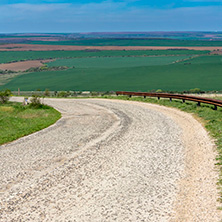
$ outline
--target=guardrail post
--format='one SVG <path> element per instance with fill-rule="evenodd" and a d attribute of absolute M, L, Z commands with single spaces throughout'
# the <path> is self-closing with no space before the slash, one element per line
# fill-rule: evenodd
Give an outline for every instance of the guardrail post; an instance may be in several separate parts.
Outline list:
<path fill-rule="evenodd" d="M 183 95 L 166 93 L 161 94 L 159 93 L 152 93 L 130 92 L 126 92 L 116 91 L 116 95 L 118 96 L 121 95 L 125 95 L 129 97 L 130 98 L 133 96 L 139 96 L 144 97 L 144 99 L 148 97 L 153 97 L 158 98 L 159 101 L 161 97 L 162 98 L 169 98 L 170 102 L 171 101 L 174 99 L 181 99 L 184 104 L 186 102 L 184 101 L 189 101 L 196 102 L 198 107 L 199 105 L 200 107 L 201 103 L 209 104 L 213 106 L 215 106 L 211 109 L 217 110 L 219 105 L 219 107 L 222 107 L 222 100 L 211 99 L 207 98 L 202 98 L 200 97 Z"/>
<path fill-rule="evenodd" d="M 172 98 L 170 98 L 170 102 L 172 102 Z"/>

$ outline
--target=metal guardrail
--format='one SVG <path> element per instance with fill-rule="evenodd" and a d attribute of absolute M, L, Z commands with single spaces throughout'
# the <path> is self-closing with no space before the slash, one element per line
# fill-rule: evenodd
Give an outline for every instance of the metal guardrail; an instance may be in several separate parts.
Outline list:
<path fill-rule="evenodd" d="M 160 93 L 155 93 L 137 92 L 131 92 L 121 91 L 117 91 L 116 93 L 117 97 L 119 95 L 128 95 L 129 97 L 136 96 L 143 96 L 144 98 L 149 97 L 157 97 L 158 99 L 163 98 L 169 98 L 171 102 L 173 98 L 174 99 L 181 99 L 184 103 L 186 100 L 191 101 L 197 102 L 197 104 L 199 107 L 201 103 L 205 103 L 207 104 L 214 105 L 214 110 L 217 110 L 217 106 L 218 106 L 222 107 L 222 100 L 211 99 L 209 98 L 205 98 L 194 96 L 182 95 L 178 94 Z"/>

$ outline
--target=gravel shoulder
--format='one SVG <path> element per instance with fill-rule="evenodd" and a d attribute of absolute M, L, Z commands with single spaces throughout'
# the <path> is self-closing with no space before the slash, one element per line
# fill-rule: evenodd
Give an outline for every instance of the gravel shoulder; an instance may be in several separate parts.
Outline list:
<path fill-rule="evenodd" d="M 155 105 L 135 102 L 93 99 L 72 100 L 68 99 L 46 99 L 45 102 L 59 110 L 63 116 L 57 123 L 50 127 L 6 145 L 0 146 L 0 221 L 139 221 L 218 221 L 222 218 L 221 212 L 217 210 L 217 194 L 216 185 L 218 173 L 214 165 L 216 152 L 213 142 L 209 138 L 201 124 L 190 115 L 174 109 Z M 22 98 L 14 98 L 15 101 Z"/>

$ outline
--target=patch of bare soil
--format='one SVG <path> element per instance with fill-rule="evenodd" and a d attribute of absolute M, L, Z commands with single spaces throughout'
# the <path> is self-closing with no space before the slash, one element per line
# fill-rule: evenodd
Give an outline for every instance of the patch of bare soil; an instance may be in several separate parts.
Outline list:
<path fill-rule="evenodd" d="M 44 51 L 63 50 L 68 50 L 72 51 L 77 50 L 104 50 L 159 50 L 174 49 L 183 50 L 181 49 L 198 50 L 211 50 L 209 51 L 218 50 L 222 50 L 222 47 L 174 47 L 168 46 L 170 47 L 154 46 L 83 46 L 63 45 L 47 45 L 27 44 L 3 44 L 5 45 L 0 45 L 0 51 Z"/>
<path fill-rule="evenodd" d="M 10 63 L 0 64 L 0 70 L 5 70 L 20 71 L 24 71 L 28 69 L 36 67 L 40 67 L 44 65 L 42 64 L 49 62 L 53 60 L 30 60 L 28 61 L 23 61 Z"/>

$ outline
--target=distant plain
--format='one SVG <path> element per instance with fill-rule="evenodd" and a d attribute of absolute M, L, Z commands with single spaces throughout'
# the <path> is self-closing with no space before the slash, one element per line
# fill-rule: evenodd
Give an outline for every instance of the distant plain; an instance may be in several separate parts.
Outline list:
<path fill-rule="evenodd" d="M 138 35 L 136 34 L 128 34 L 123 38 L 124 34 L 119 33 L 118 38 L 110 37 L 116 34 L 112 34 L 108 37 L 103 37 L 109 34 L 102 34 L 99 36 L 90 37 L 86 35 L 81 37 L 63 34 L 57 35 L 53 34 L 43 35 L 28 35 L 0 36 L 3 42 L 0 46 L 0 63 L 12 63 L 16 66 L 17 62 L 32 60 L 38 60 L 53 59 L 53 61 L 43 64 L 43 68 L 34 68 L 25 72 L 10 73 L 9 70 L 3 70 L 0 76 L 0 89 L 8 88 L 14 90 L 33 91 L 37 89 L 43 90 L 47 89 L 53 91 L 61 90 L 84 91 L 114 91 L 118 90 L 145 91 L 156 90 L 161 89 L 167 91 L 183 91 L 195 88 L 199 88 L 205 91 L 222 90 L 221 84 L 222 78 L 222 53 L 221 49 L 222 45 L 222 40 L 219 33 L 167 33 L 173 38 L 128 38 L 129 35 Z M 168 50 L 135 50 L 135 47 L 145 47 L 169 47 Z M 62 48 L 74 47 L 79 47 L 77 52 L 71 48 L 67 51 Z M 142 34 L 148 36 L 154 35 L 154 33 Z M 205 47 L 209 47 L 209 50 L 200 50 Z M 195 47 L 195 50 L 191 50 L 187 47 Z M 103 50 L 106 49 L 115 49 L 116 46 L 118 50 Z M 214 39 L 208 39 L 209 35 Z M 198 40 L 198 36 L 203 36 L 199 39 Z M 61 50 L 53 50 L 57 48 Z M 217 51 L 212 52 L 213 49 Z"/>

